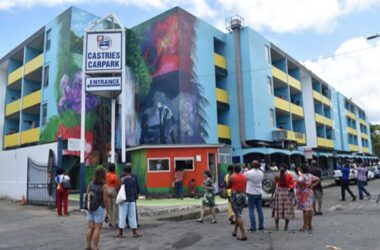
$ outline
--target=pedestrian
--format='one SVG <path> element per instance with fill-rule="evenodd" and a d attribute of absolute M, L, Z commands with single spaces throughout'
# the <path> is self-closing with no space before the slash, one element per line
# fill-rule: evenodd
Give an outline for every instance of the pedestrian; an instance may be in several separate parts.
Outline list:
<path fill-rule="evenodd" d="M 349 179 L 350 169 L 348 163 L 344 164 L 344 167 L 337 166 L 337 170 L 339 170 L 342 172 L 342 176 L 340 181 L 341 183 L 341 201 L 345 201 L 345 192 L 347 189 L 347 192 L 351 195 L 352 199 L 352 201 L 356 201 L 356 197 L 350 189 L 349 186 Z"/>
<path fill-rule="evenodd" d="M 126 218 L 128 218 L 129 225 L 132 230 L 132 234 L 134 238 L 141 237 L 141 235 L 137 231 L 136 203 L 138 197 L 137 188 L 137 184 L 135 179 L 132 175 L 132 169 L 130 165 L 125 166 L 125 175 L 121 181 L 124 186 L 125 195 L 126 199 L 125 201 L 119 204 L 119 231 L 116 237 L 119 238 L 123 237 L 123 231 L 126 225 Z"/>
<path fill-rule="evenodd" d="M 135 204 L 136 212 L 136 217 L 137 227 L 140 227 L 138 214 L 138 210 L 137 201 L 140 195 L 140 191 L 138 178 L 136 174 L 134 173 L 133 172 L 132 163 L 128 162 L 126 165 L 125 169 L 124 167 L 124 175 L 126 172 L 126 168 L 127 167 L 131 168 L 131 175 L 134 179 L 136 184 L 137 190 L 137 196 Z M 127 228 L 130 228 L 128 220 L 128 217 L 126 220 Z"/>
<path fill-rule="evenodd" d="M 65 184 L 67 184 L 65 182 L 71 183 L 70 182 L 70 177 L 66 174 L 68 173 L 64 172 L 62 168 L 58 168 L 60 169 L 57 169 L 57 176 L 55 177 L 55 181 L 57 185 L 57 212 L 58 216 L 62 216 L 62 202 L 63 204 L 63 211 L 65 216 L 69 216 L 68 209 L 68 189 Z"/>
<path fill-rule="evenodd" d="M 181 167 L 177 166 L 175 170 L 174 177 L 173 176 L 174 180 L 173 179 L 175 190 L 176 198 L 179 199 L 183 199 L 183 185 L 184 171 Z"/>
<path fill-rule="evenodd" d="M 278 171 L 278 168 L 276 162 L 273 162 L 271 166 L 270 165 L 270 170 L 273 171 Z"/>
<path fill-rule="evenodd" d="M 94 201 L 96 205 L 92 206 L 91 203 L 87 213 L 88 227 L 87 231 L 86 240 L 86 250 L 91 250 L 89 249 L 95 250 L 99 249 L 100 232 L 101 230 L 104 218 L 104 209 L 109 212 L 108 201 L 108 192 L 105 183 L 106 173 L 103 168 L 98 168 L 95 173 L 93 179 L 88 186 L 87 191 L 87 197 L 89 197 L 90 193 L 95 195 L 94 199 L 91 199 L 90 202 Z M 91 242 L 93 242 L 93 249 L 91 246 Z M 92 211 L 90 207 L 94 207 Z"/>
<path fill-rule="evenodd" d="M 212 219 L 211 223 L 213 224 L 217 223 L 215 209 L 215 196 L 213 191 L 214 189 L 214 184 L 212 178 L 212 176 L 209 170 L 205 170 L 207 171 L 204 171 L 204 178 L 203 187 L 205 191 L 203 196 L 201 210 L 200 214 L 200 218 L 196 221 L 203 223 L 205 211 L 206 207 L 210 209 L 212 217 Z"/>
<path fill-rule="evenodd" d="M 262 172 L 265 172 L 266 168 L 266 164 L 264 159 L 262 159 L 260 164 L 260 168 Z"/>
<path fill-rule="evenodd" d="M 224 180 L 226 189 L 227 199 L 228 202 L 227 205 L 228 219 L 231 225 L 235 224 L 234 218 L 234 214 L 232 208 L 232 192 L 230 187 L 229 189 L 229 184 L 230 176 L 232 176 L 234 170 L 232 165 L 229 165 L 227 168 L 227 173 L 225 176 Z"/>
<path fill-rule="evenodd" d="M 247 180 L 246 193 L 248 197 L 248 206 L 250 221 L 251 223 L 250 228 L 248 231 L 252 232 L 256 232 L 256 223 L 254 209 L 255 211 L 255 206 L 258 214 L 259 223 L 258 230 L 263 231 L 264 229 L 264 218 L 262 208 L 262 183 L 264 175 L 260 169 L 260 165 L 258 161 L 254 160 L 252 163 L 252 169 L 245 173 L 245 176 Z"/>
<path fill-rule="evenodd" d="M 108 168 L 108 171 L 106 175 L 106 183 L 108 195 L 109 212 L 108 217 L 109 221 L 109 227 L 113 227 L 117 225 L 118 215 L 118 206 L 116 205 L 116 201 L 117 193 L 119 189 L 120 185 L 120 181 L 115 172 L 115 164 L 110 164 Z"/>
<path fill-rule="evenodd" d="M 363 163 L 361 164 L 360 164 L 359 168 L 357 168 L 358 173 L 357 176 L 357 182 L 359 195 L 359 199 L 362 200 L 363 200 L 363 191 L 367 196 L 369 200 L 371 198 L 371 194 L 366 190 L 365 186 L 367 183 L 368 182 L 367 177 L 367 171 L 368 173 L 367 167 L 366 169 Z"/>
<path fill-rule="evenodd" d="M 323 191 L 322 182 L 321 184 L 322 178 L 322 171 L 320 167 L 318 166 L 317 161 L 313 160 L 312 160 L 311 164 L 310 173 L 315 176 L 319 178 L 320 180 L 313 188 L 313 205 L 314 215 L 323 215 L 322 211 Z M 316 208 L 318 203 L 318 211 Z"/>
<path fill-rule="evenodd" d="M 242 217 L 242 213 L 243 209 L 246 204 L 246 193 L 245 195 L 247 182 L 245 175 L 241 173 L 241 169 L 239 165 L 235 165 L 234 168 L 234 174 L 230 178 L 229 184 L 231 188 L 232 192 L 232 208 L 235 215 L 236 220 L 232 234 L 233 237 L 236 237 L 238 228 L 239 228 L 241 233 L 241 237 L 238 237 L 237 240 L 246 241 L 247 238 Z"/>
<path fill-rule="evenodd" d="M 272 197 L 272 216 L 275 220 L 276 230 L 280 229 L 279 228 L 279 220 L 284 218 L 285 222 L 284 230 L 287 231 L 290 219 L 291 221 L 295 216 L 293 202 L 294 204 L 294 189 L 295 185 L 293 175 L 287 171 L 287 164 L 281 164 L 280 170 L 280 174 L 275 177 L 276 188 L 273 190 Z"/>
<path fill-rule="evenodd" d="M 320 182 L 319 178 L 309 173 L 309 169 L 307 165 L 302 165 L 298 170 L 300 176 L 296 182 L 297 184 L 296 192 L 297 202 L 297 208 L 303 212 L 303 227 L 299 230 L 302 232 L 308 230 L 310 234 L 312 230 L 313 204 L 313 188 Z"/>
<path fill-rule="evenodd" d="M 190 196 L 192 198 L 196 197 L 195 196 L 195 179 L 194 178 L 192 179 L 191 180 L 189 184 Z"/>

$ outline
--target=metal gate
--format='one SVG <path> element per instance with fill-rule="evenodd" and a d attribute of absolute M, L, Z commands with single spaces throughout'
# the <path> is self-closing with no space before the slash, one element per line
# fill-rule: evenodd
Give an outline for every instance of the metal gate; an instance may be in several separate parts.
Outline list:
<path fill-rule="evenodd" d="M 26 199 L 28 204 L 43 205 L 53 208 L 55 208 L 56 204 L 56 185 L 54 181 L 54 177 L 55 169 L 51 162 L 51 156 L 49 153 L 49 161 L 48 165 L 44 165 L 38 164 L 29 158 L 28 160 L 27 177 L 27 197 Z"/>

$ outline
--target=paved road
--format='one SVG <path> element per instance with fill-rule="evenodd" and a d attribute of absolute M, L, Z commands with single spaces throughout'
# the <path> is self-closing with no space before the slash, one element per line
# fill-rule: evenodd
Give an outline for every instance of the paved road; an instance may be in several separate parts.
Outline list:
<path fill-rule="evenodd" d="M 143 238 L 133 239 L 129 231 L 124 239 L 114 239 L 115 230 L 104 227 L 101 238 L 101 249 L 147 249 L 151 250 L 176 249 L 276 249 L 326 249 L 326 245 L 333 245 L 339 247 L 343 250 L 349 249 L 360 250 L 380 249 L 380 205 L 375 204 L 375 197 L 370 201 L 340 202 L 340 188 L 333 188 L 325 189 L 324 216 L 314 217 L 314 234 L 295 232 L 301 225 L 301 212 L 296 213 L 296 220 L 291 222 L 289 232 L 278 231 L 266 234 L 258 233 L 249 234 L 248 242 L 239 242 L 230 236 L 232 228 L 226 221 L 226 213 L 217 214 L 218 224 L 210 224 L 208 219 L 203 225 L 191 220 L 181 221 L 158 221 L 152 217 L 141 218 Z M 54 212 L 41 207 L 22 206 L 6 201 L 0 201 L 0 249 L 84 249 L 84 241 L 86 226 L 86 217 L 81 214 L 73 214 L 69 217 L 56 217 Z M 270 208 L 265 209 L 266 228 L 271 231 L 274 227 L 274 223 L 270 216 Z M 380 180 L 370 182 L 368 189 L 376 196 L 380 189 Z M 248 225 L 247 211 L 245 209 L 245 220 Z M 357 193 L 356 186 L 351 186 L 355 193 Z"/>

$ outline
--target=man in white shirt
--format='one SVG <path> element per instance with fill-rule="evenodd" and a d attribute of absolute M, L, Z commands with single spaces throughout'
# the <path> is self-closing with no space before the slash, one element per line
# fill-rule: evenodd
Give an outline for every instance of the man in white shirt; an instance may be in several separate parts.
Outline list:
<path fill-rule="evenodd" d="M 256 207 L 258 215 L 259 221 L 259 225 L 258 230 L 264 230 L 264 218 L 262 208 L 262 183 L 264 176 L 263 171 L 260 170 L 260 165 L 258 161 L 254 160 L 251 165 L 252 165 L 252 169 L 245 173 L 247 181 L 246 191 L 248 198 L 248 207 L 251 224 L 249 231 L 252 232 L 256 231 L 256 222 L 255 218 L 254 209 Z"/>

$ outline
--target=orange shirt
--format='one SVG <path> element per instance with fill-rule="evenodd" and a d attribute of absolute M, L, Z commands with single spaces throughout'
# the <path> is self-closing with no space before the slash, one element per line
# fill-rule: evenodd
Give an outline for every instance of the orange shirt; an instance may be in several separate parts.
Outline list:
<path fill-rule="evenodd" d="M 113 188 L 117 190 L 119 187 L 119 179 L 115 173 L 113 172 L 108 172 L 106 175 L 106 183 L 107 187 Z"/>

